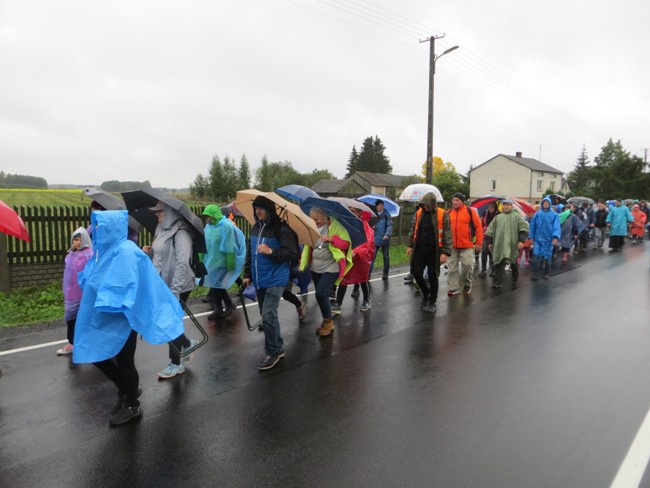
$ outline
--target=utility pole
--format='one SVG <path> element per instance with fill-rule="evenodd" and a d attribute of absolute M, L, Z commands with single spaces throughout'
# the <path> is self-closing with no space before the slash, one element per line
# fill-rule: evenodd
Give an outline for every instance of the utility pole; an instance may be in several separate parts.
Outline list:
<path fill-rule="evenodd" d="M 460 46 L 455 46 L 446 50 L 440 55 L 436 57 L 435 54 L 435 40 L 445 37 L 445 33 L 441 36 L 430 36 L 428 39 L 420 40 L 420 43 L 426 42 L 430 42 L 429 76 L 428 119 L 427 149 L 426 172 L 426 183 L 432 184 L 432 169 L 433 147 L 434 104 L 434 88 L 435 66 L 436 61 L 442 56 L 458 48 Z"/>

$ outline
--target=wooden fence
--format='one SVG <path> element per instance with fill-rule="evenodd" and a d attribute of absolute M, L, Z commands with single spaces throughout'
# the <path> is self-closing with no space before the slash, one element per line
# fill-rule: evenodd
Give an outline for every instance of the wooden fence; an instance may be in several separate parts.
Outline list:
<path fill-rule="evenodd" d="M 18 239 L 0 234 L 0 256 L 4 257 L 0 262 L 0 291 L 7 291 L 13 288 L 29 286 L 45 285 L 61 279 L 66 254 L 70 247 L 70 239 L 73 232 L 80 227 L 87 228 L 90 224 L 90 207 L 30 207 L 18 206 L 13 209 L 23 218 L 32 242 L 28 243 Z M 404 209 L 398 218 L 394 218 L 394 243 L 405 244 L 413 209 Z M 235 222 L 248 238 L 251 226 L 244 218 L 236 217 Z M 151 235 L 145 231 L 140 235 L 138 244 L 142 246 L 151 242 Z M 189 206 L 198 215 L 202 214 L 204 206 Z"/>

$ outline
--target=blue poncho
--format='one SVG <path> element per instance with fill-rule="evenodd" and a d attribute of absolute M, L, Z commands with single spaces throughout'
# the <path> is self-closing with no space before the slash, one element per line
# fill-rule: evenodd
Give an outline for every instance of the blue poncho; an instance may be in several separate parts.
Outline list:
<path fill-rule="evenodd" d="M 208 271 L 208 275 L 204 278 L 204 287 L 229 289 L 240 275 L 246 258 L 246 240 L 242 231 L 227 218 L 221 218 L 218 222 L 206 225 L 204 233 L 206 245 L 208 252 L 202 259 Z M 228 270 L 229 255 L 230 259 L 234 258 L 234 269 Z"/>
<path fill-rule="evenodd" d="M 76 364 L 102 361 L 114 357 L 123 347 L 131 331 L 135 330 L 149 342 L 155 344 L 165 343 L 175 339 L 183 333 L 183 311 L 178 301 L 161 278 L 148 256 L 131 241 L 127 240 L 128 214 L 125 210 L 92 212 L 91 220 L 94 256 L 79 275 L 79 284 L 83 292 L 75 329 L 73 360 Z"/>
<path fill-rule="evenodd" d="M 559 216 L 551 208 L 551 200 L 548 195 L 543 200 L 539 210 L 536 212 L 531 220 L 529 228 L 529 239 L 533 239 L 534 254 L 540 256 L 545 259 L 551 259 L 553 251 L 552 239 L 561 240 L 561 229 Z M 548 202 L 548 207 L 544 208 L 544 201 Z"/>

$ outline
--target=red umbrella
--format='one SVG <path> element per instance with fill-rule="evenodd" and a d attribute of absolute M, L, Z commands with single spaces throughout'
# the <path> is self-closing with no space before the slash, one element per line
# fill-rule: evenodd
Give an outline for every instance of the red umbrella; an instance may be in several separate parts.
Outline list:
<path fill-rule="evenodd" d="M 16 237 L 30 243 L 30 238 L 28 232 L 24 223 L 20 216 L 11 208 L 2 201 L 0 199 L 0 232 Z"/>
<path fill-rule="evenodd" d="M 479 197 L 472 202 L 470 206 L 476 208 L 481 217 L 491 202 L 497 202 L 497 206 L 500 210 L 500 202 L 506 198 L 500 195 L 484 195 L 486 196 Z M 512 197 L 508 197 L 514 202 L 513 208 L 524 218 L 528 214 L 535 213 L 534 207 L 524 200 Z"/>

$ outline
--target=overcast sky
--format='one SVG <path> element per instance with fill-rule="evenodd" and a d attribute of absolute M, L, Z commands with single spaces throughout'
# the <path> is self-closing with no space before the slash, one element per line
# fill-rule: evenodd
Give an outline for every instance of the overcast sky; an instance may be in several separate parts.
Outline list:
<path fill-rule="evenodd" d="M 323 167 L 342 179 L 353 144 L 358 148 L 366 137 L 377 135 L 383 141 L 395 175 L 419 174 L 426 158 L 429 44 L 418 41 L 436 34 L 436 54 L 455 45 L 461 46 L 436 62 L 434 154 L 452 163 L 462 173 L 500 153 L 533 157 L 566 172 L 572 169 L 584 143 L 591 161 L 610 138 L 619 139 L 627 150 L 641 157 L 650 145 L 650 0 L 548 0 L 542 3 L 517 0 L 392 0 L 188 0 L 182 1 L 0 0 L 0 171 L 43 177 L 51 184 L 97 184 L 107 180 L 149 180 L 155 186 L 184 188 L 200 173 L 207 174 L 213 155 L 238 159 L 245 153 L 254 170 L 265 154 L 272 161 L 290 161 L 300 173 Z"/>

